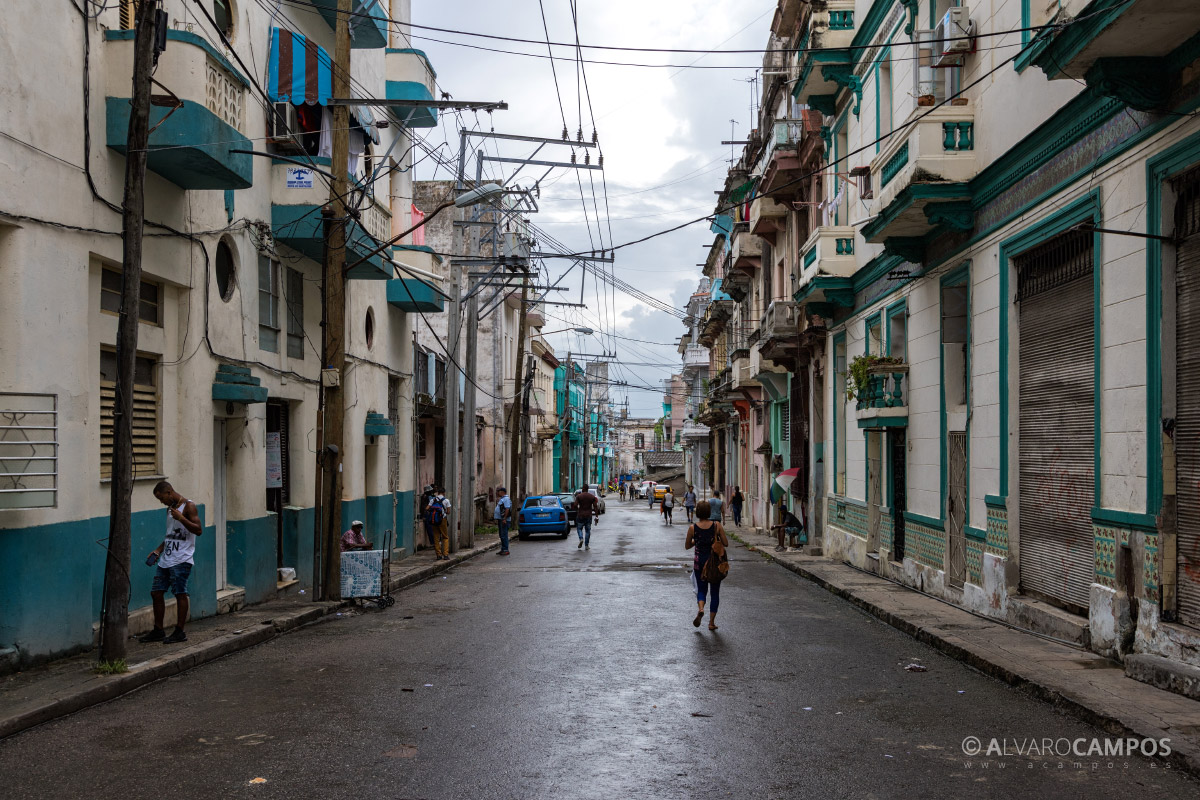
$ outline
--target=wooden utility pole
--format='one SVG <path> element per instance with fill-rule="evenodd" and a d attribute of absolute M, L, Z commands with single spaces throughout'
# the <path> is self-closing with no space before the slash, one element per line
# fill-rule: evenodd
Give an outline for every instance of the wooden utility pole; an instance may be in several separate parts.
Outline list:
<path fill-rule="evenodd" d="M 524 376 L 525 340 L 527 327 L 528 293 L 528 279 L 522 278 L 514 383 L 514 393 L 510 410 L 508 429 L 510 440 L 510 477 L 516 500 L 523 501 L 520 491 L 523 471 L 519 457 L 520 433 L 520 416 L 518 412 L 518 401 L 524 388 Z"/>
<path fill-rule="evenodd" d="M 324 284 L 325 308 L 324 348 L 326 355 L 325 368 L 337 376 L 336 386 L 327 385 L 324 393 L 323 424 L 324 452 L 318 454 L 318 469 L 324 469 L 329 501 L 323 512 L 321 536 L 324 546 L 322 598 L 326 600 L 340 600 L 341 477 L 345 457 L 344 416 L 345 412 L 346 262 L 346 241 L 349 145 L 349 106 L 335 104 L 332 115 L 331 192 L 329 205 L 333 213 L 325 247 Z M 332 96 L 351 97 L 351 45 L 349 24 L 353 0 L 338 0 L 332 85 Z"/>
<path fill-rule="evenodd" d="M 533 379 L 536 373 L 536 362 L 532 354 L 526 359 L 529 363 L 527 367 L 528 377 L 523 384 L 521 413 L 520 422 L 522 445 L 521 459 L 518 483 L 518 490 L 523 497 L 528 495 L 528 472 L 532 446 L 530 427 L 530 400 Z"/>
<path fill-rule="evenodd" d="M 128 607 L 130 590 L 132 489 L 133 483 L 133 445 L 132 438 L 134 377 L 137 352 L 144 215 L 144 186 L 148 152 L 151 80 L 156 55 L 155 48 L 157 15 L 152 0 L 140 0 L 137 5 L 131 104 L 126 147 L 126 165 L 122 219 L 123 244 L 122 291 L 117 337 L 117 371 L 111 468 L 109 537 L 105 567 L 103 609 L 100 633 L 100 660 L 115 661 L 125 658 L 128 633 Z"/>
<path fill-rule="evenodd" d="M 444 479 L 451 506 L 446 512 L 450 541 L 449 545 L 451 552 L 457 552 L 460 543 L 459 522 L 462 518 L 464 504 L 470 501 L 459 493 L 460 451 L 460 386 L 463 381 L 459 345 L 461 326 L 461 291 L 459 269 L 468 269 L 451 259 L 449 270 L 450 280 L 450 307 L 448 319 L 446 345 L 448 356 L 445 377 L 446 410 Z"/>

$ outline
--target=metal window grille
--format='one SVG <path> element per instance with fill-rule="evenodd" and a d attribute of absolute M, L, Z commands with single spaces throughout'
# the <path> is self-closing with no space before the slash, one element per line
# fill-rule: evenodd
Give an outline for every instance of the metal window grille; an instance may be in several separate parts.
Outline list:
<path fill-rule="evenodd" d="M 791 437 L 791 406 L 790 401 L 784 401 L 778 406 L 779 410 L 780 428 L 780 438 L 784 441 L 790 441 Z"/>
<path fill-rule="evenodd" d="M 0 393 L 0 510 L 5 509 L 52 507 L 56 505 L 58 472 L 57 395 L 39 394 Z"/>
<path fill-rule="evenodd" d="M 157 363 L 153 357 L 138 356 L 135 362 L 132 433 L 133 447 L 133 476 L 146 476 L 159 474 L 159 398 L 157 382 Z M 111 477 L 116 389 L 117 360 L 115 351 L 102 350 L 100 383 L 101 407 L 100 429 L 101 433 L 101 478 Z"/>
<path fill-rule="evenodd" d="M 1016 300 L 1020 302 L 1033 296 L 1059 287 L 1093 273 L 1093 233 L 1086 231 L 1069 231 L 1023 254 L 1016 259 L 1018 291 Z"/>

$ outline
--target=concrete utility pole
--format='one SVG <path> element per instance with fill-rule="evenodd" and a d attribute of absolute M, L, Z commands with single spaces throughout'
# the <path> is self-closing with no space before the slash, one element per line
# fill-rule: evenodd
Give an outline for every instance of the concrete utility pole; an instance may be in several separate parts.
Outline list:
<path fill-rule="evenodd" d="M 520 421 L 518 411 L 518 398 L 524 387 L 524 346 L 527 326 L 528 294 L 528 280 L 522 277 L 514 383 L 514 390 L 507 428 L 510 439 L 510 476 L 517 494 L 517 500 L 524 500 L 520 494 L 523 471 L 519 460 L 520 432 Z"/>
<path fill-rule="evenodd" d="M 450 552 L 458 552 L 460 541 L 458 525 L 462 515 L 464 504 L 471 502 L 458 491 L 459 473 L 460 386 L 462 382 L 460 369 L 459 342 L 462 324 L 461 313 L 461 290 L 457 270 L 461 266 L 451 259 L 449 271 L 450 277 L 450 309 L 448 319 L 446 347 L 448 351 L 448 361 L 446 371 L 446 416 L 445 435 L 446 439 L 444 472 L 451 508 L 447 510 L 447 522 L 450 535 Z"/>
<path fill-rule="evenodd" d="M 564 384 L 564 394 L 563 413 L 564 419 L 559 421 L 560 481 L 559 490 L 564 493 L 569 493 L 571 488 L 568 484 L 569 466 L 569 435 L 571 413 L 570 392 L 573 369 L 571 355 L 568 351 Z"/>
<path fill-rule="evenodd" d="M 585 397 L 583 411 L 583 423 L 584 427 L 583 440 L 583 483 L 586 485 L 590 484 L 590 470 L 589 447 L 590 430 L 591 426 L 590 421 L 590 409 L 591 381 L 588 376 L 585 367 Z"/>
<path fill-rule="evenodd" d="M 165 13 L 158 12 L 152 0 L 140 0 L 137 5 L 130 117 L 127 134 L 126 165 L 122 220 L 123 242 L 122 293 L 117 336 L 117 372 L 111 471 L 109 536 L 104 579 L 104 600 L 100 634 L 100 660 L 115 661 L 125 658 L 128 633 L 128 607 L 130 590 L 132 489 L 133 483 L 133 389 L 138 337 L 142 250 L 144 218 L 144 185 L 148 151 L 152 71 L 157 58 L 156 37 L 157 24 L 166 25 Z"/>
<path fill-rule="evenodd" d="M 325 320 L 323 340 L 326 361 L 324 368 L 337 376 L 336 386 L 330 385 L 333 381 L 325 381 L 323 417 L 323 445 L 318 452 L 318 470 L 324 470 L 328 501 L 319 521 L 318 537 L 323 543 L 323 576 L 321 597 L 326 600 L 340 600 L 341 473 L 345 457 L 344 425 L 345 403 L 345 343 L 346 325 L 345 260 L 348 180 L 347 169 L 349 157 L 349 106 L 335 105 L 333 109 L 331 168 L 333 175 L 330 198 L 331 217 L 325 249 L 324 290 Z M 351 96 L 351 45 L 349 24 L 353 0 L 338 0 L 332 87 L 333 97 Z"/>
<path fill-rule="evenodd" d="M 463 441 L 462 476 L 461 481 L 463 502 L 460 507 L 462 512 L 463 528 L 461 540 L 462 547 L 474 547 L 475 514 L 474 497 L 476 492 L 475 481 L 475 466 L 477 459 L 475 429 L 476 404 L 477 400 L 475 385 L 468 381 L 465 391 L 463 410 Z M 470 375 L 475 376 L 474 366 L 476 357 L 479 319 L 479 299 L 477 293 L 472 293 L 468 301 L 467 312 L 465 353 L 471 368 Z"/>

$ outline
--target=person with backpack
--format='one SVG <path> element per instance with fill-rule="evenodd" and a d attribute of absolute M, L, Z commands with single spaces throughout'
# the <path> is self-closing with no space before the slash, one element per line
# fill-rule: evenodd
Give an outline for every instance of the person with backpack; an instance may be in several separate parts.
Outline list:
<path fill-rule="evenodd" d="M 698 609 L 692 623 L 694 627 L 699 627 L 704 613 L 706 601 L 711 588 L 711 602 L 708 630 L 717 631 L 715 619 L 719 606 L 719 584 L 728 572 L 728 561 L 725 549 L 729 544 L 729 539 L 721 523 L 710 520 L 711 507 L 709 501 L 700 501 L 695 510 L 696 521 L 689 528 L 685 542 L 685 549 L 695 548 L 693 566 L 693 579 L 696 590 Z"/>
<path fill-rule="evenodd" d="M 673 524 L 672 517 L 674 498 L 671 488 L 668 486 L 661 505 L 661 511 L 665 524 L 669 526 Z"/>
<path fill-rule="evenodd" d="M 431 500 L 436 494 L 435 489 L 433 485 L 426 485 L 420 498 L 419 514 L 425 534 L 427 547 L 435 547 L 435 536 L 433 528 L 428 521 L 426 511 Z"/>
<path fill-rule="evenodd" d="M 735 526 L 740 527 L 744 498 L 739 486 L 734 486 L 734 492 L 730 498 L 729 504 L 734 520 Z"/>
<path fill-rule="evenodd" d="M 434 532 L 436 560 L 449 560 L 448 511 L 451 507 L 450 501 L 445 497 L 444 487 L 438 486 L 435 491 L 426 508 L 425 519 Z"/>
<path fill-rule="evenodd" d="M 683 503 L 687 516 L 687 522 L 690 524 L 694 522 L 694 513 L 697 502 L 697 495 L 692 484 L 688 484 L 687 490 L 683 497 Z"/>

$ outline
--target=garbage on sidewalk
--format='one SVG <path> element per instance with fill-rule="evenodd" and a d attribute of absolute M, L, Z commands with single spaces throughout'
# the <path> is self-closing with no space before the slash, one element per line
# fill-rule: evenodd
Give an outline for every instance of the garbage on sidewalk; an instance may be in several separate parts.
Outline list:
<path fill-rule="evenodd" d="M 910 672 L 925 672 L 929 669 L 924 665 L 917 663 L 909 663 L 904 669 Z"/>

